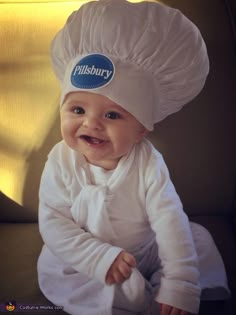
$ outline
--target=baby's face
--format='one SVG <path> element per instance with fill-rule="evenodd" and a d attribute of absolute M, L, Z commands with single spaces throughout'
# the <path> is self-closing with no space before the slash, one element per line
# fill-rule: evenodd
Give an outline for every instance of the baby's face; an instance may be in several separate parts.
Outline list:
<path fill-rule="evenodd" d="M 108 170 L 114 169 L 117 165 L 121 157 L 128 153 L 135 143 L 138 143 L 147 133 L 145 127 L 135 118 L 121 107 L 103 95 L 86 92 L 73 92 L 68 94 L 61 108 L 61 129 L 63 138 L 69 147 L 83 154 L 89 163 L 102 167 Z"/>

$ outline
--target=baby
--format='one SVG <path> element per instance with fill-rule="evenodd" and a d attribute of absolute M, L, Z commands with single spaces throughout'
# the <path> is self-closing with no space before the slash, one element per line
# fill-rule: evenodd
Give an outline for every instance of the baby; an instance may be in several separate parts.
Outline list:
<path fill-rule="evenodd" d="M 168 315 L 198 314 L 201 294 L 206 288 L 224 288 L 225 297 L 210 292 L 214 299 L 228 297 L 227 281 L 222 260 L 210 235 L 203 227 L 189 222 L 178 196 L 170 179 L 168 171 L 162 156 L 145 137 L 153 128 L 154 124 L 180 109 L 200 92 L 204 85 L 209 69 L 206 47 L 199 31 L 181 12 L 158 3 L 144 2 L 134 4 L 123 0 L 101 0 L 85 4 L 70 16 L 64 27 L 53 40 L 51 53 L 53 67 L 57 76 L 62 82 L 61 105 L 60 109 L 62 141 L 55 146 L 50 153 L 42 176 L 40 188 L 39 222 L 40 232 L 45 243 L 38 261 L 39 285 L 45 296 L 56 305 L 62 305 L 67 313 L 75 315 L 148 314 L 152 309 L 155 314 Z"/>

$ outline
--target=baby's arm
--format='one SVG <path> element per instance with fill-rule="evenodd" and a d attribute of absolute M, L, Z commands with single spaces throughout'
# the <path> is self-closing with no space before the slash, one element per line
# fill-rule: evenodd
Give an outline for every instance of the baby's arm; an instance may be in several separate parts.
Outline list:
<path fill-rule="evenodd" d="M 176 308 L 165 304 L 160 304 L 160 315 L 194 315 L 190 313 Z"/>
<path fill-rule="evenodd" d="M 123 282 L 130 277 L 132 270 L 136 265 L 136 261 L 134 257 L 126 251 L 122 251 L 117 257 L 112 264 L 107 273 L 105 282 L 110 285 L 116 283 L 121 283 Z"/>
<path fill-rule="evenodd" d="M 51 152 L 43 172 L 41 179 L 39 195 L 39 225 L 40 233 L 47 248 L 64 263 L 71 266 L 73 269 L 101 282 L 105 283 L 106 274 L 113 262 L 123 249 L 100 240 L 84 229 L 80 226 L 79 222 L 75 222 L 70 209 L 73 207 L 78 207 L 76 198 L 71 199 L 71 191 L 66 187 L 71 185 L 67 182 L 72 172 L 67 167 L 64 171 L 61 161 L 62 149 L 57 146 Z M 64 154 L 63 159 L 69 158 Z M 71 160 L 66 164 L 70 165 Z"/>
<path fill-rule="evenodd" d="M 156 235 L 156 240 L 158 244 L 158 253 L 162 266 L 162 274 L 160 287 L 154 301 L 164 305 L 173 305 L 177 309 L 170 312 L 164 309 L 163 315 L 181 314 L 180 310 L 184 310 L 190 313 L 197 313 L 199 309 L 201 289 L 199 283 L 198 259 L 187 215 L 184 213 L 182 204 L 170 179 L 168 170 L 161 156 L 157 156 L 149 161 L 146 176 L 147 189 L 146 198 L 147 212 L 150 224 Z"/>

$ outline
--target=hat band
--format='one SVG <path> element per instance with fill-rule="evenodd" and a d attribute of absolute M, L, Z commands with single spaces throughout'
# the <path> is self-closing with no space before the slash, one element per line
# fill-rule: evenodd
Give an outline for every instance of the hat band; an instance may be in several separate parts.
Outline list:
<path fill-rule="evenodd" d="M 114 102 L 119 105 L 131 114 L 142 124 L 149 130 L 153 130 L 153 111 L 154 101 L 156 106 L 158 102 L 158 87 L 154 86 L 154 82 L 153 78 L 140 68 L 130 63 L 122 62 L 114 57 L 110 57 L 98 54 L 91 54 L 93 55 L 78 56 L 68 64 L 62 85 L 61 104 L 62 105 L 65 99 L 66 95 L 72 92 L 86 91 L 99 94 L 107 97 Z M 93 60 L 94 55 L 101 57 L 107 62 L 106 67 L 93 62 L 88 63 L 87 61 Z M 86 61 L 86 63 L 81 63 L 81 61 Z M 113 73 L 109 73 L 112 69 Z"/>

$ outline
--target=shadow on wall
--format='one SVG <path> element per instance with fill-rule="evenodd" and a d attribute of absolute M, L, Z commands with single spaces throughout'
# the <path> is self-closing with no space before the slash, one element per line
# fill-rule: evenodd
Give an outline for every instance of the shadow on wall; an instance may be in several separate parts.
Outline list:
<path fill-rule="evenodd" d="M 13 200 L 8 197 L 2 192 L 0 190 L 0 203 L 1 209 L 0 218 L 0 222 L 35 222 L 35 217 L 31 210 L 24 207 L 20 205 Z"/>

